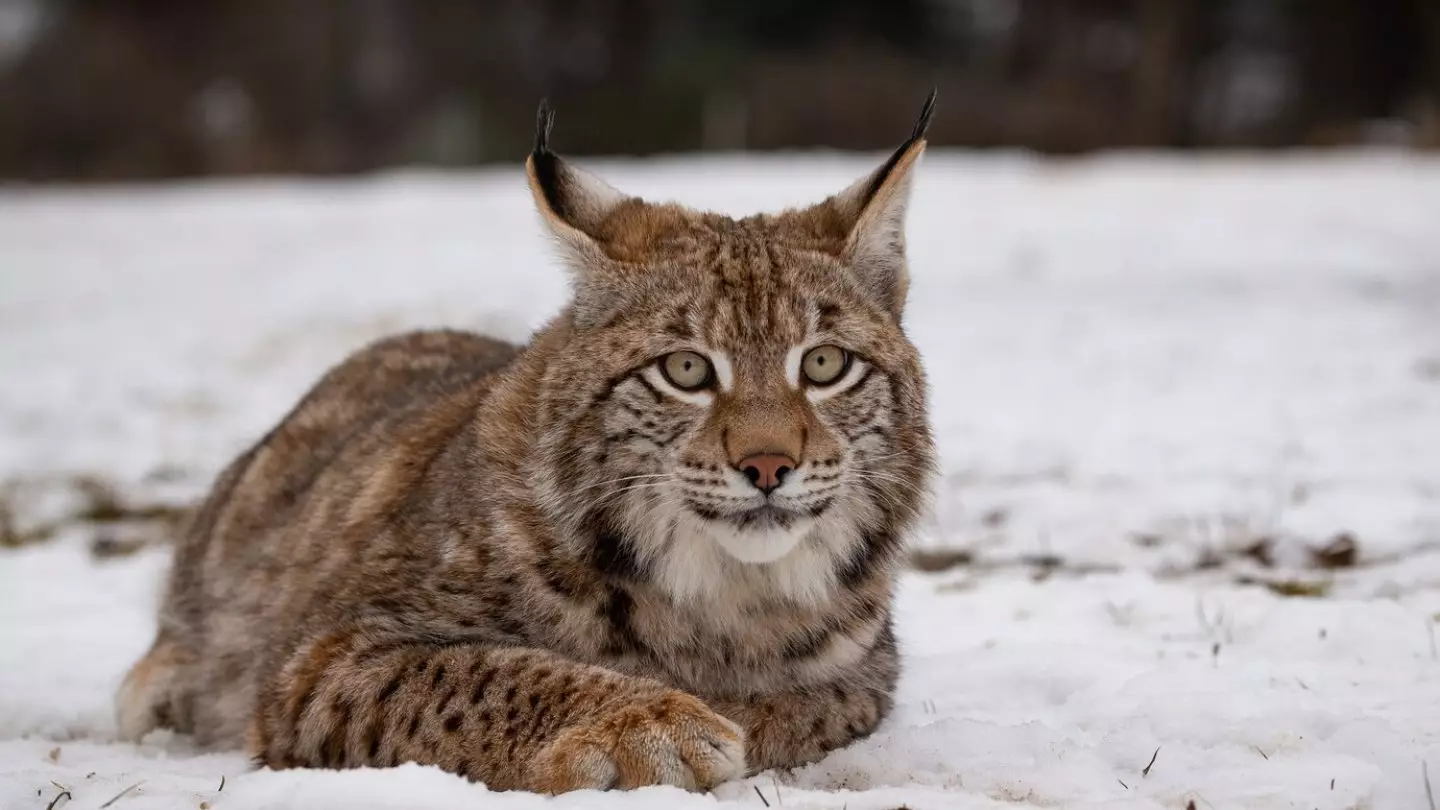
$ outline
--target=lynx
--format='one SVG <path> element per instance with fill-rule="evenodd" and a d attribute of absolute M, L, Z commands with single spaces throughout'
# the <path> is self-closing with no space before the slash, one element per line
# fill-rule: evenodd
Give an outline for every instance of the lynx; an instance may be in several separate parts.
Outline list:
<path fill-rule="evenodd" d="M 664 784 L 698 790 L 769 768 L 807 763 L 872 732 L 890 710 L 899 667 L 890 605 L 903 539 L 921 511 L 934 464 L 920 357 L 901 329 L 908 279 L 903 223 L 913 171 L 924 149 L 933 93 L 910 137 L 879 169 L 814 207 L 735 219 L 627 196 L 551 152 L 552 111 L 543 102 L 527 175 L 535 203 L 573 278 L 571 303 L 523 348 L 459 330 L 418 332 L 378 341 L 329 371 L 280 424 L 224 470 L 178 543 L 153 646 L 129 673 L 118 693 L 119 731 L 132 740 L 161 725 L 192 734 L 203 747 L 241 747 L 269 768 L 434 765 L 492 787 L 551 793 Z"/>

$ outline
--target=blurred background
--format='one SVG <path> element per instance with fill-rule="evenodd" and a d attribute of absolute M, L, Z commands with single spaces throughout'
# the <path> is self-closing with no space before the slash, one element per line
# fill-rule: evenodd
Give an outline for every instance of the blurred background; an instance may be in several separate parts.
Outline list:
<path fill-rule="evenodd" d="M 565 118 L 560 148 L 571 154 L 642 154 L 817 147 L 872 149 L 892 145 L 932 84 L 943 90 L 931 137 L 940 145 L 1020 148 L 1063 154 L 1124 147 L 1195 149 L 1313 147 L 1375 143 L 1440 147 L 1440 2 L 1433 0 L 592 0 L 0 0 L 0 177 L 38 181 L 99 181 L 265 173 L 345 174 L 402 165 L 460 166 L 518 159 L 528 148 L 536 99 L 549 94 Z"/>

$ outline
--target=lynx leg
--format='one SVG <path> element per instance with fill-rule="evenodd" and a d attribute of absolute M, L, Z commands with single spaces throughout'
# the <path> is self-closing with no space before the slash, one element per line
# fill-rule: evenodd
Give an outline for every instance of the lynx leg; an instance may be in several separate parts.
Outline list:
<path fill-rule="evenodd" d="M 149 650 L 131 669 L 119 688 L 116 699 L 116 714 L 119 737 L 124 740 L 137 741 L 150 731 L 160 727 L 167 727 L 186 732 L 190 731 L 182 690 L 182 671 L 194 657 L 176 641 L 162 632 Z"/>
<path fill-rule="evenodd" d="M 549 793 L 662 784 L 703 791 L 745 772 L 743 731 L 696 698 L 651 681 L 569 661 L 546 651 L 515 647 L 374 640 L 351 629 L 315 638 L 300 647 L 262 697 L 250 734 L 249 752 L 268 767 L 387 767 L 410 761 L 433 765 L 487 784 L 493 790 L 525 789 Z"/>

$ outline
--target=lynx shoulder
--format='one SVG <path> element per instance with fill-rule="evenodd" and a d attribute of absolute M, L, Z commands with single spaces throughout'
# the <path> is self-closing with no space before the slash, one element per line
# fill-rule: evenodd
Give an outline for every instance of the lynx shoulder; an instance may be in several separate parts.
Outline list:
<path fill-rule="evenodd" d="M 574 287 L 570 303 L 523 348 L 459 331 L 422 332 L 391 338 L 361 350 L 326 375 L 279 425 L 223 471 L 177 548 L 154 645 L 127 677 L 117 700 L 120 730 L 131 739 L 168 725 L 211 747 L 243 747 L 269 768 L 388 766 L 410 761 L 433 764 L 498 788 L 544 791 L 668 784 L 699 790 L 755 770 L 806 763 L 871 732 L 890 710 L 899 665 L 891 620 L 892 581 L 903 539 L 919 514 L 934 464 L 920 358 L 900 326 L 908 284 L 903 218 L 933 102 L 933 94 L 911 136 L 874 172 L 812 207 L 737 219 L 629 197 L 550 151 L 551 112 L 543 104 L 527 175 L 542 220 L 559 245 Z"/>

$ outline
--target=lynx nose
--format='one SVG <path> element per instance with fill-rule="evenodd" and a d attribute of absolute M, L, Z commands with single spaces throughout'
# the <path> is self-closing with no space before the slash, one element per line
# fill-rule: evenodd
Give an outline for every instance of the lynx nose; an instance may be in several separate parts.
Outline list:
<path fill-rule="evenodd" d="M 795 468 L 796 462 L 787 455 L 769 453 L 753 455 L 743 459 L 736 466 L 753 485 L 767 495 L 771 493 L 783 483 L 785 476 Z"/>

